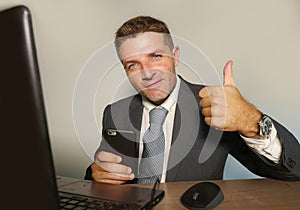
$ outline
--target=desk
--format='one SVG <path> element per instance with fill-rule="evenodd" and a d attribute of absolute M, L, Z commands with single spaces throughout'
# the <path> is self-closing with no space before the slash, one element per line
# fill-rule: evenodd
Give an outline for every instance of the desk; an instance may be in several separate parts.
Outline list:
<path fill-rule="evenodd" d="M 251 179 L 247 180 L 220 180 L 212 181 L 220 186 L 224 195 L 224 201 L 214 209 L 219 210 L 227 209 L 230 210 L 251 209 L 256 210 L 265 209 L 273 210 L 300 209 L 300 181 L 294 182 L 282 181 L 270 179 Z M 160 184 L 159 188 L 165 190 L 165 196 L 161 202 L 153 209 L 157 210 L 173 210 L 186 209 L 180 202 L 180 197 L 183 192 L 197 182 L 173 182 Z M 152 185 L 143 185 L 148 187 L 152 187 Z"/>

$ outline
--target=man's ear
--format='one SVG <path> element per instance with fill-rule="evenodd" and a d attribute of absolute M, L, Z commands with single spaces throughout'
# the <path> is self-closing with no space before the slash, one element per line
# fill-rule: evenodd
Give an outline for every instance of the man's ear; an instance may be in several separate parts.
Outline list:
<path fill-rule="evenodd" d="M 179 46 L 175 46 L 173 50 L 174 59 L 175 63 L 175 66 L 178 66 L 179 62 L 180 54 L 180 50 Z"/>

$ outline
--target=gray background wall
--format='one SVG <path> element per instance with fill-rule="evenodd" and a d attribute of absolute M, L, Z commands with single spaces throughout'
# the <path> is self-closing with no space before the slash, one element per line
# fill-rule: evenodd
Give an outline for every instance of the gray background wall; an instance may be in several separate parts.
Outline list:
<path fill-rule="evenodd" d="M 99 143 L 93 139 L 79 139 L 75 130 L 72 112 L 74 91 L 79 77 L 86 63 L 95 52 L 112 41 L 115 30 L 126 20 L 137 15 L 150 15 L 158 18 L 168 23 L 172 33 L 190 42 L 202 51 L 209 59 L 216 69 L 216 74 L 221 78 L 224 64 L 229 59 L 234 60 L 234 75 L 238 86 L 241 92 L 250 102 L 282 123 L 296 136 L 300 138 L 299 120 L 300 116 L 300 102 L 298 86 L 300 49 L 300 1 L 296 0 L 195 0 L 185 1 L 175 0 L 169 1 L 153 0 L 149 1 L 143 0 L 112 1 L 98 0 L 0 0 L 0 9 L 4 9 L 14 5 L 23 4 L 29 7 L 32 13 L 36 43 L 46 105 L 52 148 L 55 162 L 56 172 L 60 175 L 82 178 L 85 169 L 91 161 L 91 153 Z M 101 114 L 104 107 L 111 99 L 108 90 L 114 89 L 117 84 L 115 80 L 98 87 L 97 96 L 95 100 L 95 117 L 97 126 L 101 130 Z M 225 179 L 251 178 L 256 177 L 230 158 L 226 166 Z M 111 71 L 111 77 L 124 78 L 124 74 L 117 71 Z M 104 74 L 106 69 L 98 68 Z"/>

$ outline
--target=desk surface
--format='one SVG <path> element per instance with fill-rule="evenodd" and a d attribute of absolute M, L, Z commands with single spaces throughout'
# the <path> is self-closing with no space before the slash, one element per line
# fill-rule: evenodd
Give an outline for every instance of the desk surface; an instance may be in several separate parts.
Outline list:
<path fill-rule="evenodd" d="M 224 197 L 224 201 L 220 205 L 215 208 L 216 210 L 227 209 L 233 210 L 248 209 L 253 209 L 257 210 L 262 209 L 278 210 L 293 209 L 300 209 L 300 181 L 294 182 L 282 181 L 270 179 L 251 179 L 247 180 L 227 180 L 223 181 L 219 180 L 215 181 L 210 181 L 219 185 L 223 191 Z M 155 210 L 171 210 L 186 209 L 180 202 L 180 197 L 182 193 L 197 182 L 174 182 L 172 183 L 166 183 L 160 184 L 159 188 L 165 190 L 165 196 L 161 202 L 155 207 Z"/>

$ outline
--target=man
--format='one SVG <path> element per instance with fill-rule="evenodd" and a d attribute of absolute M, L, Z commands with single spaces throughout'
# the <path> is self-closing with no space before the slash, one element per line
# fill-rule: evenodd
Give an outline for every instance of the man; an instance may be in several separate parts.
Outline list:
<path fill-rule="evenodd" d="M 180 48 L 174 45 L 166 24 L 154 18 L 145 16 L 140 16 L 129 20 L 122 25 L 116 33 L 115 42 L 117 53 L 123 65 L 129 80 L 139 94 L 119 101 L 107 106 L 104 111 L 103 118 L 103 136 L 101 144 L 95 155 L 95 160 L 87 170 L 85 178 L 101 182 L 116 184 L 139 182 L 152 175 L 145 175 L 144 170 L 157 175 L 161 182 L 218 179 L 222 179 L 224 166 L 228 154 L 232 155 L 250 170 L 260 176 L 268 177 L 286 180 L 300 180 L 300 147 L 298 141 L 290 132 L 277 122 L 261 112 L 243 98 L 235 84 L 232 72 L 232 61 L 228 61 L 224 68 L 224 85 L 207 87 L 200 85 L 191 84 L 176 74 L 175 69 L 179 62 L 180 56 Z M 155 155 L 156 159 L 149 156 L 145 157 L 148 143 L 143 137 L 149 126 L 149 114 L 154 107 L 166 110 L 166 116 L 162 122 L 163 138 L 163 150 Z M 126 156 L 122 156 L 108 141 L 108 137 L 105 136 L 107 129 L 132 131 L 137 134 L 134 140 L 137 144 L 136 151 L 132 148 L 126 148 L 128 141 L 122 140 L 116 144 L 133 154 L 135 162 L 125 163 Z M 217 147 L 204 163 L 199 161 L 199 156 L 206 141 L 216 141 Z M 151 172 L 155 164 L 160 164 L 159 172 Z M 149 159 L 148 165 L 143 161 Z M 156 145 L 153 150 L 159 149 Z M 220 139 L 219 143 L 216 139 Z"/>

